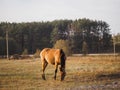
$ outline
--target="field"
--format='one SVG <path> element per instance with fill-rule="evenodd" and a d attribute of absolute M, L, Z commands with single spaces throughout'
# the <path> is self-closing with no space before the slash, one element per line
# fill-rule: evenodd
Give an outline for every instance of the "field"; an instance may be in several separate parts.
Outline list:
<path fill-rule="evenodd" d="M 78 57 L 67 57 L 66 66 L 66 72 L 67 74 L 64 81 L 61 82 L 60 79 L 60 74 L 58 71 L 57 76 L 57 80 L 55 80 L 53 79 L 54 73 L 54 66 L 52 65 L 48 65 L 48 67 L 46 69 L 46 79 L 48 80 L 42 80 L 41 76 L 42 72 L 41 67 L 41 63 L 40 59 L 33 59 L 15 60 L 10 60 L 0 59 L 0 90 L 97 90 L 119 90 L 120 88 L 120 56 L 117 56 L 116 58 L 112 56 L 87 56 L 85 57 L 82 56 Z"/>

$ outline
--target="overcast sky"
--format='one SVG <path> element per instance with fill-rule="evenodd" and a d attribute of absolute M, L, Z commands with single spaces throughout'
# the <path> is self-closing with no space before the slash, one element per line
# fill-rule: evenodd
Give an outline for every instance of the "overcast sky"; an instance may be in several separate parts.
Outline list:
<path fill-rule="evenodd" d="M 113 34 L 120 33 L 120 0 L 0 0 L 0 22 L 24 22 L 41 21 L 51 21 L 57 19 L 71 19 L 73 20 L 81 18 L 88 18 L 94 20 L 100 20 L 105 21 L 110 25 L 111 33 Z"/>

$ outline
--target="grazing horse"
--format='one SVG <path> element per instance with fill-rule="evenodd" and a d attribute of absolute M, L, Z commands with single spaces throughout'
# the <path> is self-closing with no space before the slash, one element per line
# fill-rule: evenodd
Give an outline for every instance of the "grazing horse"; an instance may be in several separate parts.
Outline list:
<path fill-rule="evenodd" d="M 47 68 L 48 63 L 54 65 L 55 65 L 55 73 L 54 78 L 56 81 L 56 77 L 58 66 L 59 65 L 60 65 L 61 79 L 61 81 L 64 80 L 65 74 L 66 76 L 65 68 L 65 64 L 66 58 L 65 54 L 62 49 L 56 49 L 46 48 L 42 50 L 40 54 L 42 65 L 42 70 L 43 72 L 42 77 L 45 81 L 46 80 L 44 71 L 45 71 L 46 66 Z"/>

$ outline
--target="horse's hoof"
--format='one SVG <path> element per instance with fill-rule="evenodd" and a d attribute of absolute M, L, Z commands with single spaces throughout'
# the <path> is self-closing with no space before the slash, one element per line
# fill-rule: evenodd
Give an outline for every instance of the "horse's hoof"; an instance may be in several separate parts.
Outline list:
<path fill-rule="evenodd" d="M 54 77 L 54 80 L 56 80 L 56 77 Z"/>
<path fill-rule="evenodd" d="M 64 81 L 62 78 L 61 81 Z"/>
<path fill-rule="evenodd" d="M 46 78 L 44 77 L 41 78 L 44 80 L 46 80 Z"/>
<path fill-rule="evenodd" d="M 45 75 L 43 73 L 42 78 L 44 80 L 46 80 Z"/>

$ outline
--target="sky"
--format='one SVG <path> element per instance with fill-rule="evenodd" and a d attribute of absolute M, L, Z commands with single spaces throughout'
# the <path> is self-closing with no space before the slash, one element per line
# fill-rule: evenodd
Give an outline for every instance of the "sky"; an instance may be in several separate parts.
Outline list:
<path fill-rule="evenodd" d="M 62 20 L 67 19 L 74 20 L 82 18 L 87 18 L 93 20 L 101 20 L 107 22 L 110 26 L 111 32 L 109 33 L 114 34 L 120 33 L 120 0 L 0 0 L 0 22 L 33 22 L 50 21 L 64 19 Z"/>

